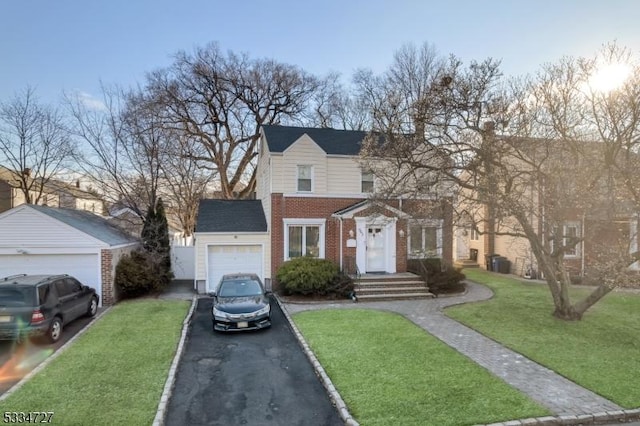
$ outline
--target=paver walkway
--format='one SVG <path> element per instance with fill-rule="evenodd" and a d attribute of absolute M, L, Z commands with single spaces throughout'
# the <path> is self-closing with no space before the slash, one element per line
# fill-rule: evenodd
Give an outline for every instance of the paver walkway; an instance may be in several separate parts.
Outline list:
<path fill-rule="evenodd" d="M 393 301 L 358 303 L 304 304 L 283 303 L 290 314 L 306 310 L 325 309 L 345 309 L 354 308 L 384 310 L 399 313 L 505 381 L 510 385 L 518 389 L 557 415 L 577 415 L 618 410 L 622 409 L 612 402 L 578 385 L 547 368 L 536 363 L 469 328 L 445 316 L 442 312 L 442 308 L 458 304 L 484 300 L 492 297 L 492 291 L 480 284 L 468 283 L 466 295 L 445 298 L 402 301 Z"/>

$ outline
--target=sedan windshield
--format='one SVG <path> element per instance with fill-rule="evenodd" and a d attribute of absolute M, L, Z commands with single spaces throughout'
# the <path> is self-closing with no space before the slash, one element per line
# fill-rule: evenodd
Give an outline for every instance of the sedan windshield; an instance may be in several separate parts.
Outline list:
<path fill-rule="evenodd" d="M 244 279 L 246 280 L 236 280 L 222 281 L 218 294 L 219 297 L 249 297 L 262 295 L 262 289 L 260 285 L 257 281 Z"/>

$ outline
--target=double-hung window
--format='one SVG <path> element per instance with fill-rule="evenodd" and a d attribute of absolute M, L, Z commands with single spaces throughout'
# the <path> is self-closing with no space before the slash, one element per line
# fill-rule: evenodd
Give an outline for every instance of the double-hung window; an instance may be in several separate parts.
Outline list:
<path fill-rule="evenodd" d="M 374 191 L 374 176 L 372 172 L 370 171 L 364 171 L 363 169 L 361 176 L 361 192 L 364 193 L 373 193 Z"/>
<path fill-rule="evenodd" d="M 409 223 L 409 233 L 408 237 L 409 255 L 410 258 L 417 258 L 442 257 L 442 230 L 441 221 L 437 220 L 420 221 Z"/>
<path fill-rule="evenodd" d="M 565 248 L 564 253 L 565 257 L 576 257 L 580 256 L 580 247 L 581 243 L 578 241 L 580 238 L 580 224 L 577 222 L 568 222 L 562 226 L 554 227 L 553 235 L 551 241 L 551 245 L 552 251 L 555 251 L 555 241 L 559 241 Z"/>
<path fill-rule="evenodd" d="M 312 174 L 313 170 L 311 165 L 297 165 L 297 192 L 312 192 Z"/>
<path fill-rule="evenodd" d="M 293 219 L 284 219 L 285 235 L 285 260 L 303 256 L 307 256 L 319 258 L 324 258 L 324 228 L 325 220 L 321 219 L 317 220 Z"/>

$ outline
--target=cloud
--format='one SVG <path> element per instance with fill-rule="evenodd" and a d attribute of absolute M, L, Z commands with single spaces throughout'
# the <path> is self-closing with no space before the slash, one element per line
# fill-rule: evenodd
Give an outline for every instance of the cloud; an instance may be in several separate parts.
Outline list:
<path fill-rule="evenodd" d="M 77 100 L 88 109 L 92 110 L 101 111 L 105 111 L 107 108 L 105 104 L 101 100 L 86 92 L 79 90 L 75 90 L 74 95 Z"/>

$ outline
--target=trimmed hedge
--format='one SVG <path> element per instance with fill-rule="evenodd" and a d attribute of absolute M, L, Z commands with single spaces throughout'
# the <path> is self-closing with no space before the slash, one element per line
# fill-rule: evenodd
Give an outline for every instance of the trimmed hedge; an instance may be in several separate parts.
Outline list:
<path fill-rule="evenodd" d="M 286 262 L 280 266 L 277 272 L 276 278 L 284 295 L 327 296 L 333 298 L 347 298 L 352 291 L 354 287 L 351 279 L 340 271 L 337 265 L 329 260 L 310 257 L 299 257 Z"/>
<path fill-rule="evenodd" d="M 439 294 L 456 293 L 464 291 L 464 284 L 462 281 L 466 278 L 459 268 L 454 268 L 448 265 L 443 265 L 441 259 L 437 258 L 428 258 L 424 259 L 412 259 L 408 260 L 408 270 L 423 277 L 424 271 L 420 264 L 424 265 L 424 269 L 426 269 L 426 278 L 427 284 L 431 292 L 437 295 Z"/>

